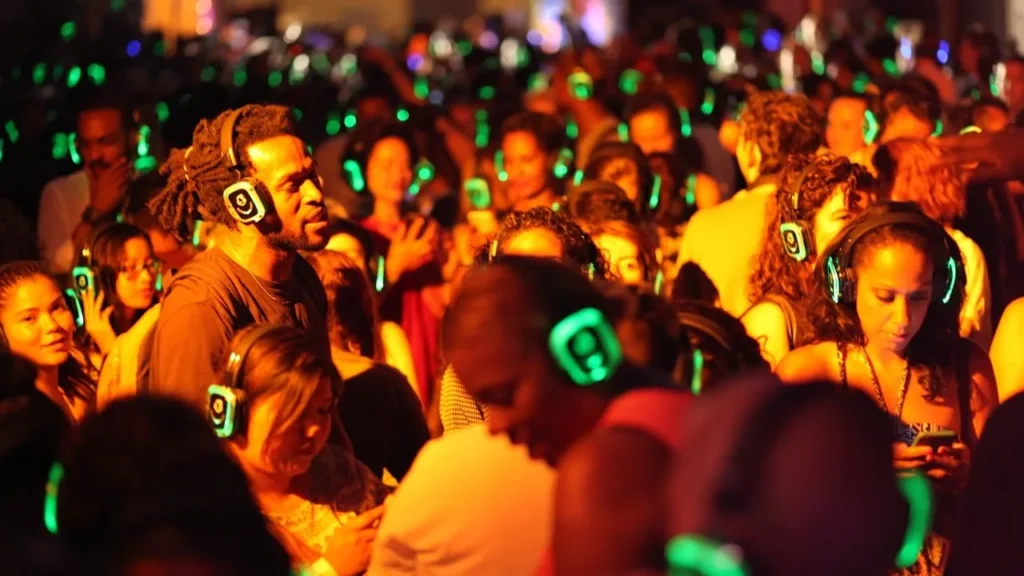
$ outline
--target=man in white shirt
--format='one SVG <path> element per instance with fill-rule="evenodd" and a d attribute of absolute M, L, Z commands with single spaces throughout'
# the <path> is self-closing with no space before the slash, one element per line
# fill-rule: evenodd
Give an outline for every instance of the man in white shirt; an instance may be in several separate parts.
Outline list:
<path fill-rule="evenodd" d="M 753 268 L 752 261 L 761 252 L 765 231 L 777 187 L 777 174 L 781 171 L 784 158 L 791 154 L 813 154 L 822 144 L 822 119 L 805 96 L 777 92 L 761 92 L 751 95 L 739 120 L 740 133 L 736 153 L 739 166 L 748 186 L 724 203 L 698 211 L 691 219 L 684 232 L 677 263 L 679 267 L 691 261 L 699 266 L 716 287 L 721 308 L 738 318 L 749 306 L 749 281 Z"/>
<path fill-rule="evenodd" d="M 84 98 L 79 108 L 75 145 L 82 161 L 83 170 L 53 180 L 44 187 L 41 197 L 38 224 L 38 237 L 44 259 L 52 273 L 61 274 L 68 272 L 74 264 L 78 250 L 91 235 L 95 223 L 110 217 L 122 206 L 128 186 L 135 172 L 130 156 L 130 119 L 128 109 L 114 94 L 94 93 Z"/>
<path fill-rule="evenodd" d="M 492 576 L 534 574 L 552 535 L 555 471 L 544 463 L 531 459 L 525 447 L 512 445 L 507 437 L 491 435 L 483 423 L 435 439 L 424 447 L 388 504 L 375 544 L 368 575 L 451 575 L 484 574 Z"/>

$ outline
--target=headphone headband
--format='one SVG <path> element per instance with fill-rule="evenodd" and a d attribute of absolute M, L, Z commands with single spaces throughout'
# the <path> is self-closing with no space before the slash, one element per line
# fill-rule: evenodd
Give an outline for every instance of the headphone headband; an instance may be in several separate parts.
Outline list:
<path fill-rule="evenodd" d="M 237 170 L 241 168 L 240 164 L 237 159 L 234 149 L 234 128 L 238 118 L 243 110 L 239 108 L 229 112 L 225 119 L 221 129 L 220 140 L 221 154 L 227 159 L 230 168 Z"/>
<path fill-rule="evenodd" d="M 848 228 L 845 232 L 841 233 L 841 239 L 836 245 L 839 266 L 843 268 L 849 268 L 852 263 L 853 247 L 866 235 L 882 227 L 893 225 L 904 224 L 918 227 L 933 232 L 940 232 L 946 251 L 950 252 L 950 239 L 939 223 L 919 212 L 891 212 L 866 219 Z"/>
<path fill-rule="evenodd" d="M 804 181 L 811 173 L 816 166 L 813 158 L 801 171 L 794 182 L 794 185 L 789 188 L 791 204 L 794 216 L 799 216 L 799 199 L 802 186 Z"/>
<path fill-rule="evenodd" d="M 279 325 L 271 324 L 257 324 L 253 329 L 238 341 L 236 345 L 230 349 L 222 380 L 225 386 L 235 389 L 241 388 L 239 381 L 242 367 L 247 356 L 253 347 L 264 337 L 277 329 Z"/>
<path fill-rule="evenodd" d="M 719 324 L 708 318 L 700 314 L 689 312 L 678 312 L 677 316 L 679 323 L 686 328 L 699 331 L 711 338 L 727 351 L 730 357 L 734 354 L 733 347 L 729 337 Z"/>

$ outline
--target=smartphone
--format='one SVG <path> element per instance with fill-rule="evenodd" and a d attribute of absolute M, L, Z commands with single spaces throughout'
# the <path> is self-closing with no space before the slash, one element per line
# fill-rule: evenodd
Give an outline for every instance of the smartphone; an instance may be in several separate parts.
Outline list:
<path fill-rule="evenodd" d="M 89 290 L 94 290 L 95 286 L 95 281 L 94 274 L 88 266 L 75 266 L 72 271 L 72 277 L 75 287 L 79 294 L 83 293 Z"/>
<path fill-rule="evenodd" d="M 956 432 L 949 430 L 941 430 L 937 431 L 923 431 L 918 433 L 915 437 L 911 445 L 913 447 L 924 446 L 931 447 L 934 451 L 941 447 L 951 447 L 956 439 Z"/>

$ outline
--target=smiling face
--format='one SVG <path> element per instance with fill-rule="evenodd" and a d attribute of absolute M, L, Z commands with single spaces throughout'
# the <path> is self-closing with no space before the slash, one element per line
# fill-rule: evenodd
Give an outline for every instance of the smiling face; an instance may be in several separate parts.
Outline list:
<path fill-rule="evenodd" d="M 907 242 L 897 241 L 880 246 L 864 248 L 855 265 L 856 284 L 856 311 L 864 334 L 869 344 L 898 353 L 903 353 L 925 320 L 932 297 L 933 285 L 933 266 L 927 254 Z"/>
<path fill-rule="evenodd" d="M 28 360 L 39 368 L 56 368 L 67 360 L 71 349 L 71 339 L 74 329 L 74 319 L 61 292 L 53 280 L 43 275 L 35 275 L 18 283 L 8 290 L 3 307 L 0 311 L 0 321 L 11 352 Z"/>
<path fill-rule="evenodd" d="M 249 146 L 246 151 L 252 166 L 253 175 L 263 183 L 269 192 L 274 205 L 274 221 L 267 223 L 273 228 L 264 234 L 270 244 L 279 249 L 291 251 L 317 251 L 323 249 L 329 241 L 326 232 L 328 223 L 326 210 L 323 200 L 322 183 L 316 171 L 315 163 L 301 140 L 293 136 L 286 135 L 272 138 Z"/>

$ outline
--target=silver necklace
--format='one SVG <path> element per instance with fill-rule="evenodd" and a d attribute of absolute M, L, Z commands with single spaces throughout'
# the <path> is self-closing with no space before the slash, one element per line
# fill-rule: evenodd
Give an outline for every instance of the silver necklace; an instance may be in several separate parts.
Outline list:
<path fill-rule="evenodd" d="M 240 257 L 234 247 L 229 238 L 225 238 L 226 243 L 240 266 L 247 271 L 254 281 L 269 298 L 281 304 L 288 304 L 288 302 L 277 297 L 270 293 L 263 285 L 262 281 L 253 274 L 246 266 L 242 265 Z"/>

